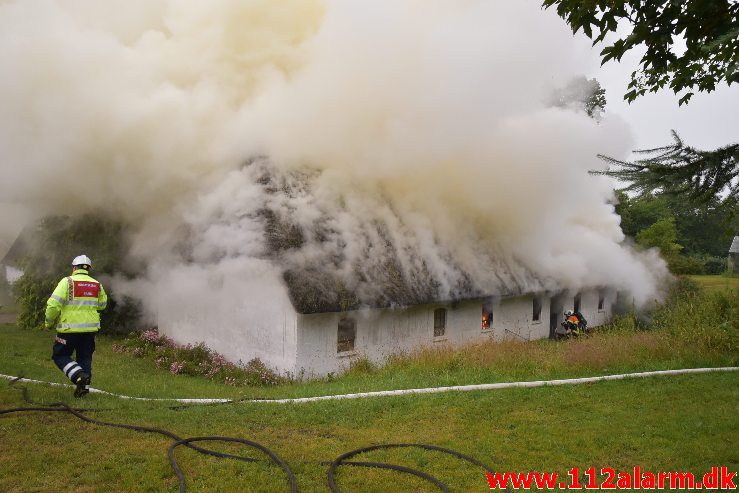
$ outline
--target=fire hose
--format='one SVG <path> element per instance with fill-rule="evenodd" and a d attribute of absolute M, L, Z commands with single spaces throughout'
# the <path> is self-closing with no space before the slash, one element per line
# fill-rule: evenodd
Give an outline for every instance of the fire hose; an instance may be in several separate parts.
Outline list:
<path fill-rule="evenodd" d="M 533 387 L 589 383 L 600 381 L 648 377 L 662 375 L 675 375 L 714 372 L 730 372 L 739 370 L 739 367 L 721 367 L 717 368 L 699 368 L 655 371 L 560 380 L 503 383 L 388 391 L 289 399 L 152 399 L 122 396 L 102 391 L 97 392 L 129 399 L 157 401 L 173 401 L 182 403 L 206 405 L 211 404 L 231 404 L 246 402 L 298 403 L 334 399 L 350 399 L 367 397 L 460 391 L 488 390 L 517 387 Z M 183 445 L 196 451 L 207 455 L 255 463 L 257 459 L 213 451 L 191 444 L 197 441 L 215 441 L 236 442 L 256 448 L 266 455 L 283 470 L 288 479 L 291 493 L 297 492 L 297 482 L 287 463 L 271 450 L 256 442 L 240 438 L 215 436 L 205 437 L 182 438 L 170 431 L 158 428 L 100 421 L 89 417 L 83 412 L 98 411 L 102 409 L 85 409 L 73 408 L 62 402 L 58 402 L 44 406 L 23 407 L 0 410 L 0 415 L 21 412 L 67 412 L 86 422 L 103 426 L 108 426 L 164 435 L 174 440 L 168 451 L 170 463 L 178 478 L 180 492 L 185 493 L 186 489 L 184 476 L 175 458 L 174 451 L 177 447 Z M 336 470 L 341 466 L 367 467 L 391 470 L 415 476 L 433 484 L 443 492 L 449 492 L 448 487 L 436 478 L 420 470 L 398 465 L 374 462 L 359 462 L 345 460 L 357 455 L 374 450 L 382 449 L 414 447 L 448 454 L 481 467 L 492 474 L 491 469 L 481 462 L 471 457 L 456 451 L 428 444 L 382 444 L 357 449 L 347 452 L 328 464 L 329 468 L 327 485 L 332 492 L 337 493 L 341 492 L 336 483 Z M 11 386 L 17 382 L 48 383 L 23 378 L 0 375 L 11 380 Z M 27 387 L 24 387 L 24 399 L 29 402 Z M 172 409 L 190 406 L 176 406 Z"/>
<path fill-rule="evenodd" d="M 192 442 L 210 441 L 240 443 L 256 449 L 264 454 L 283 471 L 288 480 L 290 493 L 297 493 L 298 489 L 296 477 L 286 462 L 272 450 L 254 441 L 236 437 L 208 436 L 183 438 L 168 430 L 160 428 L 104 421 L 88 417 L 84 412 L 99 411 L 104 409 L 92 409 L 74 408 L 63 402 L 57 402 L 47 405 L 37 405 L 5 409 L 0 409 L 0 416 L 13 413 L 30 412 L 66 412 L 88 423 L 105 426 L 163 435 L 173 440 L 168 450 L 169 462 L 178 479 L 180 493 L 186 493 L 186 483 L 184 475 L 175 457 L 175 449 L 181 445 L 206 455 L 249 462 L 258 462 L 253 458 L 219 452 L 194 445 Z M 383 444 L 360 448 L 345 453 L 329 463 L 321 461 L 321 464 L 329 464 L 327 486 L 334 493 L 342 493 L 336 482 L 336 470 L 341 466 L 367 467 L 384 469 L 412 475 L 425 480 L 436 486 L 441 491 L 446 493 L 450 491 L 447 485 L 435 477 L 421 470 L 399 465 L 385 463 L 348 461 L 349 458 L 371 451 L 381 449 L 414 447 L 448 454 L 481 467 L 488 472 L 493 473 L 492 469 L 477 459 L 453 450 L 429 444 L 397 443 L 399 444 Z M 25 401 L 34 404 L 29 397 L 27 387 L 23 387 L 23 394 Z"/>

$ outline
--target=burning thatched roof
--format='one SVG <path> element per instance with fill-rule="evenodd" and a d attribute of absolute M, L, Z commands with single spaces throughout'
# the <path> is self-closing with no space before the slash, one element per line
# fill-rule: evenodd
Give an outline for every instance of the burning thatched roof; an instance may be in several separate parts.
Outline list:
<path fill-rule="evenodd" d="M 472 274 L 455 262 L 450 254 L 443 259 L 444 273 L 435 272 L 426 259 L 412 248 L 416 243 L 413 233 L 402 228 L 402 219 L 394 215 L 376 217 L 369 221 L 357 218 L 348 211 L 339 211 L 356 222 L 355 229 L 349 237 L 335 225 L 340 221 L 327 212 L 306 222 L 293 205 L 311 198 L 311 175 L 275 175 L 268 165 L 253 162 L 249 164 L 263 167 L 258 181 L 264 188 L 268 199 L 259 214 L 263 225 L 268 257 L 281 268 L 293 307 L 302 314 L 343 311 L 365 307 L 375 308 L 413 305 L 500 295 L 521 294 L 540 283 L 531 273 L 518 266 L 519 274 L 514 276 L 508 264 L 491 258 L 490 276 L 494 278 L 495 289 L 481 289 Z"/>

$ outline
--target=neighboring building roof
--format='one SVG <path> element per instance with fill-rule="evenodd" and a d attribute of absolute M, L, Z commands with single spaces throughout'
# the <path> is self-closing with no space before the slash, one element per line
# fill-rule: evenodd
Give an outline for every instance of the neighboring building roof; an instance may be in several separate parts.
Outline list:
<path fill-rule="evenodd" d="M 730 253 L 739 253 L 739 236 L 734 236 L 733 241 L 730 247 L 729 252 Z"/>
<path fill-rule="evenodd" d="M 33 227 L 26 227 L 21 232 L 8 250 L 4 257 L 0 261 L 0 265 L 4 265 L 16 267 L 19 267 L 21 260 L 26 253 L 31 242 L 31 238 L 33 231 Z"/>

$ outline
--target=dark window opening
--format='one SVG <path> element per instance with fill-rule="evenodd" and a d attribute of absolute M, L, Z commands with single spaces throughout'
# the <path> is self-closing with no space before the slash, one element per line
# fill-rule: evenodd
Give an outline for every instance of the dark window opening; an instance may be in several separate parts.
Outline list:
<path fill-rule="evenodd" d="M 344 318 L 338 321 L 338 333 L 337 352 L 342 352 L 354 350 L 356 335 L 356 320 L 349 318 Z"/>
<path fill-rule="evenodd" d="M 446 317 L 447 310 L 444 308 L 439 308 L 434 310 L 434 337 L 439 337 L 445 335 Z"/>
<path fill-rule="evenodd" d="M 541 298 L 537 297 L 533 297 L 533 307 L 532 320 L 535 321 L 540 321 L 542 307 Z"/>
<path fill-rule="evenodd" d="M 574 298 L 574 309 L 573 307 L 574 312 L 580 312 L 581 306 L 581 295 L 579 292 Z"/>
<path fill-rule="evenodd" d="M 493 310 L 492 303 L 484 303 L 482 306 L 482 330 L 489 330 L 493 325 Z"/>
<path fill-rule="evenodd" d="M 604 309 L 605 293 L 601 291 L 599 294 L 598 303 L 598 309 L 599 311 L 603 311 Z"/>

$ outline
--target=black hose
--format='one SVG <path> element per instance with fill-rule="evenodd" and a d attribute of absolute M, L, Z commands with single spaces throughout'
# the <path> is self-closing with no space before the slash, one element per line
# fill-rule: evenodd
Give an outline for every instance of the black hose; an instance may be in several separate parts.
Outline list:
<path fill-rule="evenodd" d="M 433 445 L 423 444 L 412 444 L 400 443 L 398 444 L 383 444 L 360 448 L 353 450 L 341 455 L 332 462 L 329 468 L 328 475 L 328 486 L 331 491 L 335 493 L 341 493 L 341 489 L 337 486 L 335 481 L 336 469 L 342 465 L 347 465 L 369 467 L 388 469 L 415 475 L 435 484 L 442 492 L 449 492 L 448 487 L 443 483 L 434 477 L 422 471 L 401 466 L 390 464 L 367 462 L 345 462 L 345 460 L 357 455 L 371 451 L 380 449 L 413 447 L 445 453 L 462 459 L 476 465 L 480 466 L 492 474 L 494 471 L 483 463 L 472 457 L 453 450 Z"/>
<path fill-rule="evenodd" d="M 185 493 L 185 480 L 174 455 L 175 448 L 181 445 L 187 445 L 195 441 L 221 441 L 241 443 L 258 449 L 270 457 L 271 460 L 280 467 L 289 479 L 291 489 L 291 493 L 298 493 L 297 481 L 293 473 L 285 461 L 272 451 L 259 443 L 244 439 L 231 437 L 208 436 L 206 437 L 198 437 L 182 439 L 177 441 L 170 446 L 168 452 L 170 462 L 179 480 L 179 489 L 180 493 Z M 227 458 L 234 458 L 234 456 L 213 452 L 212 455 Z"/>
<path fill-rule="evenodd" d="M 37 405 L 5 409 L 0 409 L 0 415 L 22 412 L 66 412 L 88 423 L 143 432 L 160 434 L 174 440 L 168 450 L 169 461 L 178 479 L 180 493 L 186 493 L 185 477 L 175 458 L 175 449 L 182 445 L 203 454 L 215 457 L 233 459 L 248 462 L 256 462 L 258 459 L 214 451 L 194 445 L 190 442 L 205 441 L 237 442 L 255 448 L 269 457 L 273 463 L 280 467 L 288 478 L 291 493 L 298 493 L 296 477 L 286 462 L 275 453 L 261 444 L 245 439 L 232 437 L 210 436 L 182 438 L 170 431 L 159 428 L 110 422 L 93 419 L 83 413 L 90 411 L 96 411 L 96 409 L 87 409 L 73 408 L 63 402 L 56 402 L 46 405 Z M 433 445 L 410 443 L 400 443 L 396 444 L 381 444 L 356 449 L 343 454 L 330 463 L 326 462 L 321 464 L 330 464 L 328 472 L 328 488 L 335 493 L 342 493 L 336 483 L 336 471 L 339 466 L 367 467 L 390 470 L 415 476 L 433 484 L 444 493 L 450 492 L 448 486 L 435 477 L 423 471 L 405 466 L 376 462 L 350 461 L 346 459 L 371 451 L 382 449 L 414 447 L 448 454 L 481 467 L 488 472 L 493 473 L 492 469 L 477 459 L 453 450 Z M 36 404 L 30 398 L 27 390 L 24 386 L 23 395 L 27 403 Z"/>
<path fill-rule="evenodd" d="M 21 412 L 33 411 L 40 412 L 67 412 L 86 422 L 99 425 L 145 432 L 160 434 L 172 439 L 175 443 L 170 449 L 170 461 L 174 467 L 180 483 L 180 492 L 185 492 L 184 476 L 179 468 L 173 458 L 173 451 L 176 446 L 184 445 L 200 453 L 216 457 L 233 459 L 248 462 L 256 462 L 257 459 L 214 451 L 191 444 L 190 441 L 207 440 L 234 441 L 248 444 L 260 449 L 276 461 L 287 475 L 291 486 L 291 493 L 297 493 L 296 481 L 294 475 L 285 462 L 269 449 L 254 442 L 237 438 L 221 437 L 201 437 L 184 439 L 170 431 L 158 428 L 102 421 L 91 418 L 62 402 L 57 402 L 44 407 L 22 407 L 6 409 L 0 409 L 0 415 Z"/>
<path fill-rule="evenodd" d="M 342 465 L 349 465 L 353 466 L 377 468 L 391 470 L 398 472 L 402 472 L 416 476 L 434 484 L 444 493 L 449 493 L 448 486 L 433 476 L 420 470 L 394 464 L 371 462 L 360 462 L 352 461 L 350 462 L 342 462 Z M 330 481 L 329 483 L 329 488 L 332 488 Z M 339 490 L 332 490 L 333 491 L 341 491 Z"/>

